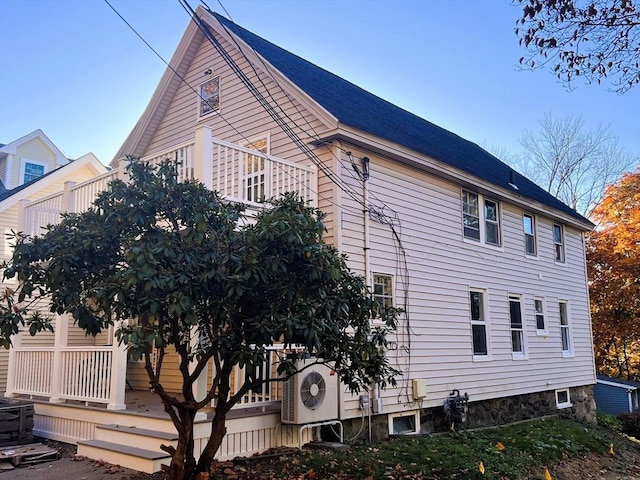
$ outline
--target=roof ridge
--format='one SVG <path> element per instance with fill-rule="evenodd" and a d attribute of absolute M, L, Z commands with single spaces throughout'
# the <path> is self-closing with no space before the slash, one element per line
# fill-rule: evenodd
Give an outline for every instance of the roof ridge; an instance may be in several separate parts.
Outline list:
<path fill-rule="evenodd" d="M 337 75 L 253 33 L 218 13 L 206 9 L 221 25 L 245 42 L 268 62 L 342 123 L 423 154 L 506 190 L 536 201 L 570 216 L 584 225 L 593 225 L 590 221 L 504 162 L 475 143 L 462 137 L 380 97 Z M 517 188 L 513 188 L 514 173 L 517 173 Z"/>

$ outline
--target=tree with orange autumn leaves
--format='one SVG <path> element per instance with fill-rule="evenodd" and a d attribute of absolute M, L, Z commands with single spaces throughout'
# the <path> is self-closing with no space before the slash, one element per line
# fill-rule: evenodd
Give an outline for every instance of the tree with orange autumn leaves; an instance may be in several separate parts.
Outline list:
<path fill-rule="evenodd" d="M 596 362 L 598 371 L 609 376 L 640 380 L 640 166 L 635 173 L 627 173 L 615 184 L 608 187 L 601 202 L 593 211 L 593 219 L 598 225 L 589 237 L 587 247 L 587 258 Z"/>

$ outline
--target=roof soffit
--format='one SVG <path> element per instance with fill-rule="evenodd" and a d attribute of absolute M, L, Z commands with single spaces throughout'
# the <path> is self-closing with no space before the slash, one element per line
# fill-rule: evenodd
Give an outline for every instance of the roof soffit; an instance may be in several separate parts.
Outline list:
<path fill-rule="evenodd" d="M 508 190 L 480 178 L 474 176 L 445 162 L 426 156 L 406 147 L 372 135 L 344 124 L 340 124 L 339 128 L 333 131 L 314 144 L 319 145 L 335 140 L 342 140 L 349 143 L 405 165 L 431 174 L 467 188 L 471 188 L 483 194 L 487 194 L 496 199 L 506 201 L 527 211 L 540 214 L 561 221 L 582 231 L 591 231 L 595 226 L 591 223 L 581 222 L 566 213 L 522 195 L 515 191 Z"/>
<path fill-rule="evenodd" d="M 20 200 L 25 199 L 41 190 L 52 183 L 58 181 L 71 174 L 75 170 L 87 166 L 92 170 L 94 175 L 99 175 L 107 172 L 107 167 L 99 161 L 93 153 L 88 153 L 71 162 L 68 164 L 56 169 L 49 174 L 42 177 L 38 180 L 21 189 L 14 194 L 5 199 L 0 202 L 0 211 L 3 211 L 20 201 Z"/>

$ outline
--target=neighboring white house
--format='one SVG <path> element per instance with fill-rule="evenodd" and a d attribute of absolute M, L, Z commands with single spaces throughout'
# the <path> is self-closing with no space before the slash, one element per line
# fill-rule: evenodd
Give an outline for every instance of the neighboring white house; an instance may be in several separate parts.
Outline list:
<path fill-rule="evenodd" d="M 589 421 L 595 416 L 592 387 L 596 380 L 592 343 L 583 237 L 594 225 L 475 144 L 395 106 L 243 29 L 221 16 L 199 7 L 202 24 L 190 23 L 145 112 L 111 163 L 115 170 L 125 154 L 153 161 L 169 157 L 183 161 L 182 175 L 195 178 L 229 198 L 259 209 L 261 199 L 286 190 L 296 190 L 326 213 L 327 241 L 348 255 L 349 266 L 365 277 L 379 299 L 406 309 L 387 355 L 402 373 L 397 386 L 383 391 L 372 384 L 367 410 L 361 411 L 361 400 L 339 388 L 329 417 L 357 423 L 364 413 L 372 415 L 377 435 L 440 427 L 444 404 L 454 390 L 469 394 L 469 425 L 495 424 L 556 412 L 569 413 Z M 243 423 L 263 440 L 248 440 L 231 427 L 228 435 L 241 449 L 225 446 L 224 457 L 293 441 L 277 435 L 279 418 L 261 415 Z M 129 364 L 127 376 L 134 389 L 145 387 L 138 366 Z M 67 430 L 53 434 L 71 441 L 83 437 Z M 57 414 L 41 413 L 42 425 Z M 130 415 L 131 426 L 148 425 Z M 64 394 L 61 398 L 85 400 L 83 396 Z M 98 421 L 94 419 L 90 432 L 95 432 Z M 105 397 L 98 401 L 118 405 Z"/>
<path fill-rule="evenodd" d="M 12 231 L 25 230 L 20 217 L 20 205 L 40 199 L 62 190 L 66 182 L 82 182 L 105 172 L 107 168 L 90 152 L 75 160 L 67 159 L 40 129 L 0 147 L 0 174 L 1 184 L 6 188 L 0 188 L 0 264 L 11 257 L 11 249 L 8 234 Z M 0 348 L 0 394 L 5 393 L 9 352 Z M 38 219 L 38 227 L 58 221 L 59 215 L 47 218 L 46 214 Z M 12 283 L 3 283 L 0 270 L 0 293 Z"/>
<path fill-rule="evenodd" d="M 6 190 L 10 190 L 20 186 L 64 165 L 68 164 L 70 160 L 55 146 L 43 131 L 39 129 L 5 145 L 0 144 L 0 185 Z"/>

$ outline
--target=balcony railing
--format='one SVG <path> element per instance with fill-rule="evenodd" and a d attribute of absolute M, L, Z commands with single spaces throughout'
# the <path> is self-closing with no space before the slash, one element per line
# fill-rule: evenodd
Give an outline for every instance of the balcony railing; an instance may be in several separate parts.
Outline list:
<path fill-rule="evenodd" d="M 167 159 L 179 162 L 178 176 L 179 180 L 198 179 L 211 189 L 216 190 L 229 201 L 240 202 L 258 208 L 267 199 L 279 196 L 286 192 L 297 192 L 302 199 L 313 205 L 317 204 L 317 186 L 316 167 L 307 166 L 269 155 L 218 139 L 212 137 L 208 128 L 200 127 L 204 135 L 196 135 L 196 142 L 185 143 L 169 150 L 141 159 L 155 165 Z M 26 233 L 33 235 L 39 234 L 46 225 L 59 223 L 62 212 L 82 212 L 87 210 L 99 193 L 107 188 L 110 181 L 117 178 L 126 178 L 121 167 L 110 171 L 79 184 L 68 183 L 63 191 L 24 205 L 20 217 L 22 222 L 19 228 Z"/>
<path fill-rule="evenodd" d="M 245 203 L 254 209 L 260 208 L 265 200 L 289 192 L 297 192 L 302 199 L 317 206 L 317 180 L 315 167 L 307 166 L 236 145 L 213 137 L 209 127 L 199 127 L 195 133 L 195 140 L 141 159 L 154 165 L 166 159 L 179 162 L 178 176 L 180 181 L 196 179 L 212 190 L 216 190 L 229 201 Z M 68 326 L 63 322 L 56 326 L 54 347 L 22 347 L 18 344 L 10 350 L 7 396 L 24 395 L 48 397 L 52 403 L 70 400 L 104 404 L 111 409 L 124 409 L 126 351 L 115 342 L 113 346 L 68 347 L 66 342 Z M 19 215 L 19 230 L 32 235 L 40 234 L 46 225 L 59 223 L 62 212 L 79 213 L 87 210 L 95 200 L 97 195 L 108 188 L 109 182 L 117 178 L 127 181 L 123 162 L 118 168 L 79 184 L 67 181 L 63 191 L 29 203 L 21 204 Z M 237 407 L 264 406 L 281 399 L 281 384 L 267 383 L 243 396 Z M 269 360 L 250 374 L 275 379 L 278 347 L 273 347 Z M 234 387 L 242 384 L 247 375 L 245 370 L 236 368 L 231 381 Z"/>

